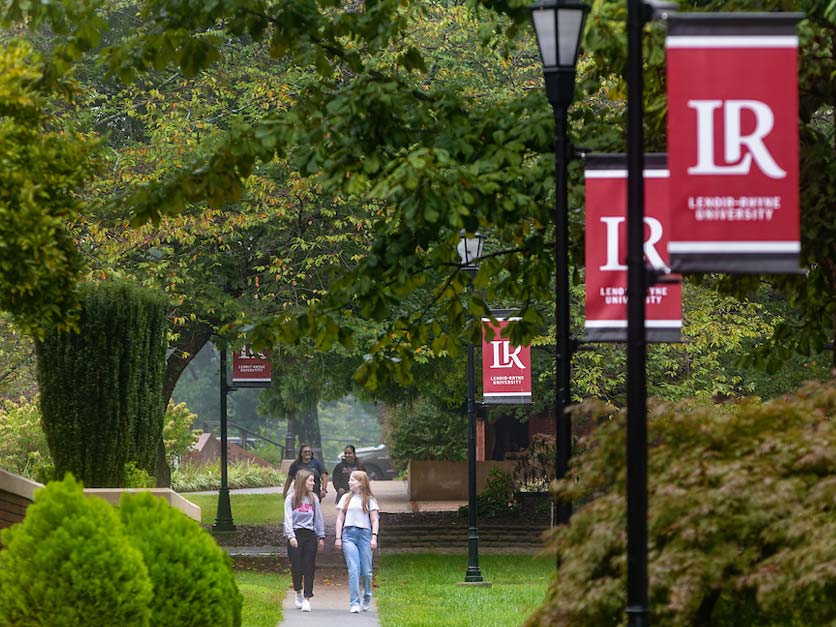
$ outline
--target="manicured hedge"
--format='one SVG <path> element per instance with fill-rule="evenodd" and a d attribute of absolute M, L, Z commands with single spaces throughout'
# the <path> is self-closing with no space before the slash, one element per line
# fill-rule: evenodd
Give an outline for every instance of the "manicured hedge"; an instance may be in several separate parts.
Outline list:
<path fill-rule="evenodd" d="M 98 497 L 84 495 L 82 485 L 69 475 L 62 482 L 51 482 L 36 494 L 23 522 L 3 531 L 0 537 L 5 547 L 0 553 L 0 627 L 241 627 L 242 597 L 236 586 L 229 557 L 198 524 L 150 493 L 124 494 L 119 511 Z"/>
<path fill-rule="evenodd" d="M 84 287 L 82 311 L 78 332 L 52 330 L 36 345 L 42 422 L 58 478 L 69 472 L 90 487 L 118 487 L 126 485 L 125 464 L 132 461 L 140 468 L 152 473 L 163 428 L 164 406 L 162 391 L 166 344 L 166 300 L 164 295 L 123 281 L 108 281 Z"/>
<path fill-rule="evenodd" d="M 157 497 L 147 493 L 123 494 L 120 506 L 120 514 L 127 533 L 134 543 L 143 553 L 154 591 L 151 607 L 151 627 L 239 627 L 241 622 L 242 598 L 235 583 L 230 558 L 199 525 Z"/>
<path fill-rule="evenodd" d="M 148 625 L 152 595 L 151 583 L 141 552 L 127 539 L 115 509 L 102 499 L 84 497 L 81 485 L 69 476 L 64 481 L 50 483 L 36 494 L 23 522 L 3 531 L 1 537 L 5 547 L 0 553 L 0 627 L 30 625 L 44 627 L 94 627 L 110 625 L 124 627 L 144 627 Z"/>

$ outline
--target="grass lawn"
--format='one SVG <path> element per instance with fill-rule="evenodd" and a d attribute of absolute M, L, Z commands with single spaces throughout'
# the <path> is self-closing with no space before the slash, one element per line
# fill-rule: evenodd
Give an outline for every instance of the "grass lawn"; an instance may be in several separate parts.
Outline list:
<path fill-rule="evenodd" d="M 281 494 L 238 494 L 232 493 L 230 497 L 231 510 L 234 523 L 244 525 L 267 524 L 278 525 L 283 519 L 283 503 Z M 202 495 L 183 493 L 183 497 L 201 508 L 201 523 L 205 525 L 214 523 L 217 515 L 217 508 L 218 498 L 217 494 Z"/>
<path fill-rule="evenodd" d="M 235 577 L 239 590 L 243 596 L 242 627 L 276 627 L 283 618 L 282 603 L 290 583 L 290 575 L 244 571 L 235 571 Z"/>
<path fill-rule="evenodd" d="M 474 627 L 515 627 L 521 625 L 537 606 L 542 604 L 549 579 L 554 574 L 554 561 L 550 558 L 536 558 L 522 555 L 508 556 L 480 556 L 479 565 L 484 578 L 493 584 L 491 588 L 456 586 L 457 582 L 463 581 L 467 566 L 467 556 L 412 554 L 384 555 L 380 559 L 377 577 L 379 587 L 376 593 L 382 627 L 448 627 L 453 624 Z"/>

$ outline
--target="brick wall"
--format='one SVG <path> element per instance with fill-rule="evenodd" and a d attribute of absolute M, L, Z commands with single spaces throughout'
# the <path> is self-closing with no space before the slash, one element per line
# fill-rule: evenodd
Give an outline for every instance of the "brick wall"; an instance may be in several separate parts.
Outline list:
<path fill-rule="evenodd" d="M 544 434 L 554 436 L 555 434 L 555 425 L 553 416 L 539 416 L 535 417 L 530 417 L 528 422 L 529 428 L 529 438 L 537 434 Z"/>
<path fill-rule="evenodd" d="M 33 501 L 35 491 L 43 485 L 0 469 L 0 530 L 23 520 L 28 505 Z M 129 489 L 89 488 L 84 490 L 85 494 L 99 497 L 113 504 L 117 504 L 123 492 L 149 491 L 153 494 L 162 498 L 172 506 L 178 509 L 194 520 L 201 521 L 201 509 L 170 489 Z"/>
<path fill-rule="evenodd" d="M 466 501 L 468 497 L 468 467 L 466 461 L 428 461 L 410 460 L 408 467 L 408 497 L 410 501 Z M 515 461 L 476 461 L 476 474 L 477 492 L 482 491 L 486 484 L 488 476 L 492 467 L 497 466 L 509 474 L 513 472 Z"/>
<path fill-rule="evenodd" d="M 0 529 L 4 528 L 21 521 L 25 515 L 25 511 L 31 501 L 19 495 L 8 492 L 4 490 L 0 490 Z"/>
<path fill-rule="evenodd" d="M 23 520 L 27 506 L 31 503 L 36 489 L 43 486 L 40 484 L 0 469 L 0 530 Z"/>

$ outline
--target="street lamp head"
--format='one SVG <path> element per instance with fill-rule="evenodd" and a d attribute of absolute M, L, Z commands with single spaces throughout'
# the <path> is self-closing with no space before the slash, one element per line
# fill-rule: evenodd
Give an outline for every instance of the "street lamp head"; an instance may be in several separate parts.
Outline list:
<path fill-rule="evenodd" d="M 678 12 L 678 3 L 667 0 L 643 0 L 643 7 L 644 13 L 643 18 L 645 22 L 657 20 L 667 20 L 670 14 Z"/>
<path fill-rule="evenodd" d="M 575 73 L 586 16 L 590 7 L 576 0 L 541 0 L 529 8 L 531 13 L 544 70 L 547 93 L 550 103 L 554 106 L 568 107 L 574 97 L 574 87 Z"/>
<path fill-rule="evenodd" d="M 457 250 L 464 269 L 477 269 L 479 266 L 479 261 L 482 255 L 485 236 L 477 232 L 468 237 L 468 234 L 463 228 L 460 232 L 460 240 L 457 246 Z"/>

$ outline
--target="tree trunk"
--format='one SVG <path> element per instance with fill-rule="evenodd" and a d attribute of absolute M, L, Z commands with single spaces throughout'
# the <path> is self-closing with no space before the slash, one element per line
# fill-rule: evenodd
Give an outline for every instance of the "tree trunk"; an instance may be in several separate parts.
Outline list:
<path fill-rule="evenodd" d="M 836 379 L 836 310 L 834 310 L 833 323 L 833 334 L 830 345 L 831 351 L 831 377 Z M 831 257 L 827 257 L 826 260 L 829 269 L 831 290 L 831 294 L 836 293 L 836 263 Z M 831 104 L 832 128 L 836 128 L 836 97 Z M 836 33 L 831 32 L 831 50 L 836 49 Z M 836 138 L 834 138 L 834 154 L 836 154 Z"/>
<path fill-rule="evenodd" d="M 833 325 L 833 334 L 831 337 L 830 347 L 831 353 L 831 377 L 836 379 L 836 309 L 835 307 L 832 321 Z M 831 260 L 830 266 L 831 288 L 832 293 L 836 293 L 836 264 Z"/>
<path fill-rule="evenodd" d="M 213 329 L 205 324 L 199 323 L 194 326 L 181 329 L 180 337 L 174 345 L 174 349 L 167 358 L 163 384 L 163 398 L 166 408 L 170 401 L 173 391 L 180 376 L 195 356 L 212 337 Z M 158 453 L 154 473 L 157 487 L 171 487 L 171 470 L 167 464 L 163 440 L 160 438 L 157 449 Z"/>
<path fill-rule="evenodd" d="M 712 624 L 711 617 L 715 606 L 720 597 L 719 591 L 715 590 L 711 590 L 705 594 L 694 618 L 694 627 L 708 627 Z"/>
<path fill-rule="evenodd" d="M 294 419 L 288 416 L 287 421 L 287 429 L 285 437 L 285 444 L 284 459 L 294 460 L 296 456 L 296 435 L 297 431 Z"/>
<path fill-rule="evenodd" d="M 318 419 L 318 403 L 319 399 L 317 394 L 311 393 L 305 400 L 304 406 L 300 407 L 296 422 L 296 426 L 300 444 L 308 442 L 314 450 L 315 454 L 323 463 L 321 434 Z"/>

